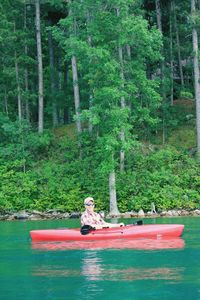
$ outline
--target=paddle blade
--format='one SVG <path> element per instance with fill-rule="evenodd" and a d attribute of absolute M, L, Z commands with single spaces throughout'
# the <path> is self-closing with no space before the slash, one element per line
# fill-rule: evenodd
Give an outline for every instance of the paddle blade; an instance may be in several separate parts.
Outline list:
<path fill-rule="evenodd" d="M 81 234 L 84 235 L 88 234 L 90 231 L 91 231 L 96 229 L 89 225 L 83 225 L 80 230 Z"/>

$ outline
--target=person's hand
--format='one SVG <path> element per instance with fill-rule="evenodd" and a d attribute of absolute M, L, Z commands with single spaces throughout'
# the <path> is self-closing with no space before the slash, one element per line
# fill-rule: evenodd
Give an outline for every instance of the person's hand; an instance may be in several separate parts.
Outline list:
<path fill-rule="evenodd" d="M 100 225 L 95 225 L 94 228 L 97 229 L 102 229 L 102 226 Z"/>
<path fill-rule="evenodd" d="M 109 226 L 111 228 L 116 228 L 120 227 L 125 226 L 124 223 L 114 224 L 110 223 Z"/>

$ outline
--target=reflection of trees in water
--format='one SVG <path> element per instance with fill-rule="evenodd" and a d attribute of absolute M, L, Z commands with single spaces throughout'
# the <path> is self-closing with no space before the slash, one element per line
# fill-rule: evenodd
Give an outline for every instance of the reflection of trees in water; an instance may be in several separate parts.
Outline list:
<path fill-rule="evenodd" d="M 178 281 L 182 278 L 181 274 L 183 270 L 182 268 L 150 268 L 146 269 L 142 268 L 128 268 L 126 269 L 114 269 L 106 270 L 104 274 L 104 278 L 100 278 L 103 280 L 120 281 L 126 281 L 145 280 L 145 279 L 152 280 L 158 280 L 156 279 L 163 280 Z"/>
<path fill-rule="evenodd" d="M 32 274 L 33 276 L 50 277 L 75 277 L 80 276 L 80 272 L 79 270 L 67 269 L 56 269 L 55 270 L 56 266 L 52 266 L 52 269 L 49 268 L 49 266 L 40 266 L 38 269 L 38 267 L 33 269 Z"/>

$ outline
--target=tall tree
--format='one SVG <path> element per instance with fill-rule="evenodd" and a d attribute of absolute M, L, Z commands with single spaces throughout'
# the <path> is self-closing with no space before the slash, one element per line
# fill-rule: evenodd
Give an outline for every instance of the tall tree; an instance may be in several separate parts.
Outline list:
<path fill-rule="evenodd" d="M 78 76 L 77 63 L 77 59 L 75 55 L 73 55 L 71 61 L 72 67 L 73 81 L 74 97 L 75 109 L 76 117 L 76 121 L 77 131 L 79 135 L 82 131 L 82 128 L 80 118 L 80 94 L 79 89 Z"/>
<path fill-rule="evenodd" d="M 57 126 L 58 124 L 58 115 L 56 99 L 55 100 L 56 94 L 56 87 L 55 68 L 55 58 L 54 47 L 52 37 L 52 33 L 49 29 L 48 36 L 49 55 L 50 67 L 50 78 L 51 92 L 52 108 L 52 112 L 53 126 Z M 53 25 L 52 24 L 51 19 L 49 19 L 49 26 Z"/>
<path fill-rule="evenodd" d="M 117 203 L 116 186 L 116 173 L 114 168 L 110 171 L 109 176 L 109 188 L 110 202 L 109 200 L 110 206 L 110 214 L 113 215 L 119 215 L 119 212 Z M 112 159 L 113 161 L 113 156 Z"/>
<path fill-rule="evenodd" d="M 195 90 L 196 110 L 196 120 L 197 140 L 197 154 L 199 158 L 200 156 L 200 81 L 199 66 L 198 47 L 198 35 L 195 22 L 195 17 L 196 9 L 195 0 L 191 0 L 191 13 L 193 17 L 194 23 L 192 31 L 193 47 L 194 56 L 193 60 L 194 66 L 194 78 L 195 84 L 194 86 Z"/>
<path fill-rule="evenodd" d="M 36 23 L 36 33 L 37 47 L 38 67 L 38 131 L 39 133 L 43 133 L 44 127 L 44 100 L 43 77 L 43 67 L 42 54 L 41 35 L 40 7 L 40 0 L 35 0 Z"/>
<path fill-rule="evenodd" d="M 162 110 L 162 122 L 163 126 L 162 130 L 163 132 L 162 136 L 163 144 L 165 144 L 166 138 L 166 125 L 165 108 L 166 96 L 164 80 L 165 78 L 165 64 L 164 59 L 161 62 L 161 88 L 163 101 Z M 162 16 L 161 8 L 161 4 L 160 0 L 155 0 L 156 8 L 157 25 L 159 30 L 163 36 Z M 162 50 L 162 55 L 163 53 L 163 48 Z M 162 57 L 164 58 L 164 56 Z"/>
<path fill-rule="evenodd" d="M 170 37 L 170 102 L 172 106 L 174 103 L 174 85 L 173 81 L 174 69 L 173 49 L 173 20 L 172 16 L 173 12 L 173 0 L 171 0 L 170 5 L 170 17 L 169 21 L 170 33 L 169 39 Z"/>
<path fill-rule="evenodd" d="M 25 89 L 26 95 L 25 100 L 25 104 L 26 118 L 29 123 L 30 121 L 30 115 L 29 102 L 28 97 L 29 89 L 29 85 L 28 68 L 26 64 L 25 66 L 24 73 Z M 27 30 L 27 6 L 25 2 L 24 4 L 24 30 L 25 34 Z M 26 58 L 28 55 L 28 51 L 27 38 L 26 36 L 25 41 L 24 51 Z"/>
<path fill-rule="evenodd" d="M 22 120 L 22 103 L 21 90 L 20 83 L 19 72 L 19 68 L 17 54 L 16 50 L 14 51 L 15 61 L 15 69 L 16 79 L 17 91 L 18 107 L 18 116 L 20 123 Z M 16 25 L 14 21 L 14 33 L 16 36 Z"/>
<path fill-rule="evenodd" d="M 174 0 L 170 0 L 172 1 L 172 8 L 174 16 L 174 24 L 176 36 L 177 49 L 178 55 L 178 59 L 179 71 L 180 75 L 181 83 L 182 88 L 184 88 L 184 82 L 183 69 L 182 65 L 181 52 L 179 32 L 177 20 L 176 8 Z"/>
<path fill-rule="evenodd" d="M 76 125 L 78 134 L 80 134 L 82 131 L 82 127 L 80 117 L 80 93 L 79 89 L 78 72 L 77 61 L 77 57 L 73 54 L 71 58 L 72 71 L 73 79 L 74 100 L 75 107 L 76 121 Z M 71 32 L 71 36 L 76 36 L 77 27 L 76 20 L 76 16 L 73 10 L 72 11 L 72 7 L 69 7 L 69 17 L 73 18 L 72 19 Z M 71 1 L 69 1 L 69 6 L 71 3 Z M 80 148 L 80 144 L 79 142 L 79 146 Z"/>
<path fill-rule="evenodd" d="M 121 85 L 122 91 L 124 91 L 124 83 L 125 79 L 124 72 L 124 64 L 123 53 L 123 49 L 119 42 L 118 48 L 119 60 L 120 67 L 120 71 Z M 122 148 L 120 151 L 120 171 L 123 172 L 124 170 L 125 156 L 125 152 Z M 122 93 L 121 100 L 121 108 L 124 109 L 126 107 L 125 98 L 123 94 Z M 121 139 L 123 145 L 125 141 L 125 134 L 123 129 L 120 134 L 120 137 Z M 119 19 L 120 15 L 120 11 L 118 7 L 117 9 L 117 16 Z"/>

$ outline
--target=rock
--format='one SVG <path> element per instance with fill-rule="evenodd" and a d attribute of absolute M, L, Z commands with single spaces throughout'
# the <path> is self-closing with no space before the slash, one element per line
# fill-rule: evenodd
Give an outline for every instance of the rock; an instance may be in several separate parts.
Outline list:
<path fill-rule="evenodd" d="M 157 216 L 158 214 L 157 213 L 152 211 L 149 211 L 145 214 L 148 216 Z"/>
<path fill-rule="evenodd" d="M 42 216 L 44 216 L 44 213 L 36 210 L 34 210 L 33 209 L 32 214 Z"/>
<path fill-rule="evenodd" d="M 172 210 L 172 215 L 175 216 L 179 216 L 179 212 L 176 210 Z"/>
<path fill-rule="evenodd" d="M 145 213 L 144 213 L 143 209 L 140 209 L 137 215 L 139 216 L 137 217 L 145 217 Z"/>
<path fill-rule="evenodd" d="M 29 218 L 29 214 L 25 212 L 20 212 L 18 213 L 17 213 L 13 215 L 14 219 L 21 220 L 25 220 Z"/>
<path fill-rule="evenodd" d="M 6 214 L 4 215 L 0 215 L 0 221 L 3 221 L 8 219 L 9 217 L 10 216 Z"/>
<path fill-rule="evenodd" d="M 61 212 L 53 211 L 52 213 L 48 213 L 48 216 L 50 216 L 54 217 L 59 218 L 61 214 L 59 213 Z"/>
<path fill-rule="evenodd" d="M 69 217 L 70 218 L 78 218 L 82 215 L 80 214 L 82 213 L 74 212 L 70 214 Z"/>
<path fill-rule="evenodd" d="M 174 217 L 175 216 L 179 216 L 179 215 L 178 211 L 174 210 L 170 210 L 166 212 L 166 216 Z"/>
<path fill-rule="evenodd" d="M 167 216 L 168 211 L 167 213 L 167 211 L 162 211 L 160 214 L 160 216 Z"/>
<path fill-rule="evenodd" d="M 70 216 L 70 214 L 66 212 L 67 213 L 63 213 L 62 216 L 64 218 L 69 218 Z"/>
<path fill-rule="evenodd" d="M 32 214 L 29 216 L 29 220 L 36 220 L 34 221 L 41 220 L 42 219 L 40 215 L 36 215 Z"/>
<path fill-rule="evenodd" d="M 120 214 L 109 214 L 105 217 L 108 218 L 113 218 L 111 219 L 116 218 L 117 219 L 122 217 L 122 214 L 118 213 Z"/>
<path fill-rule="evenodd" d="M 185 210 L 181 210 L 181 214 L 179 215 L 184 216 L 186 216 L 190 215 L 190 212 Z"/>
<path fill-rule="evenodd" d="M 166 216 L 172 217 L 173 215 L 173 211 L 170 210 L 166 212 Z"/>
<path fill-rule="evenodd" d="M 194 210 L 194 215 L 200 215 L 200 210 L 199 209 L 195 209 L 197 210 Z"/>
<path fill-rule="evenodd" d="M 131 217 L 137 217 L 138 215 L 138 213 L 134 211 L 131 211 L 130 213 Z"/>
<path fill-rule="evenodd" d="M 43 219 L 48 219 L 52 217 L 52 214 L 45 212 L 43 212 L 35 210 L 31 213 L 34 215 L 38 217 L 38 216 L 42 218 Z"/>
<path fill-rule="evenodd" d="M 28 211 L 15 212 L 11 211 L 5 211 L 1 212 L 0 217 L 0 221 L 9 220 L 9 221 L 14 220 L 31 220 L 54 219 L 61 219 L 74 218 L 78 218 L 81 216 L 81 212 L 75 212 L 69 213 L 62 210 L 50 209 L 45 212 L 37 211 L 38 210 Z M 136 218 L 141 217 L 139 218 L 148 217 L 159 217 L 157 216 L 166 217 L 189 216 L 192 215 L 196 216 L 200 216 L 200 209 L 198 209 L 191 211 L 183 209 L 175 210 L 175 209 L 167 211 L 163 211 L 155 213 L 153 211 L 149 211 L 146 213 L 144 213 L 143 209 L 140 209 L 139 212 L 131 211 L 119 214 L 113 214 L 113 213 L 106 215 L 106 219 L 107 218 L 113 219 L 116 218 L 116 223 L 118 218 Z M 103 218 L 105 218 L 105 213 L 103 212 L 99 212 L 101 213 Z"/>
<path fill-rule="evenodd" d="M 14 216 L 15 215 L 9 215 L 6 220 L 9 221 L 11 221 L 16 220 Z"/>
<path fill-rule="evenodd" d="M 123 218 L 131 218 L 131 212 L 125 212 L 127 213 L 122 213 L 121 216 Z"/>

